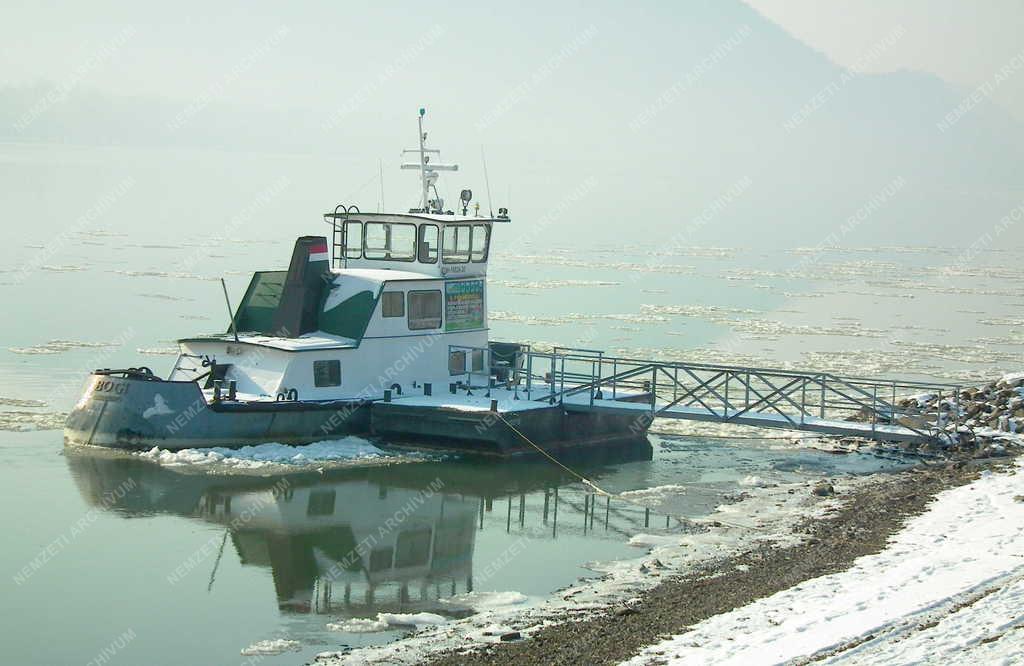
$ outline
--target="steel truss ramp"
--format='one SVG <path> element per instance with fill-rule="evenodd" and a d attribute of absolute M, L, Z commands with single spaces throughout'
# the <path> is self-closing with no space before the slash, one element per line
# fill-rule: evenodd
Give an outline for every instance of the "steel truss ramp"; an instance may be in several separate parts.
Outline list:
<path fill-rule="evenodd" d="M 532 399 L 559 402 L 570 412 L 599 411 L 636 414 L 639 422 L 662 418 L 725 423 L 891 441 L 918 442 L 938 441 L 958 431 L 960 418 L 960 386 L 893 379 L 868 379 L 813 372 L 609 357 L 598 351 L 557 349 L 549 353 L 528 351 L 524 365 L 527 395 Z M 924 394 L 937 397 L 940 410 L 925 414 L 915 402 L 900 399 Z"/>

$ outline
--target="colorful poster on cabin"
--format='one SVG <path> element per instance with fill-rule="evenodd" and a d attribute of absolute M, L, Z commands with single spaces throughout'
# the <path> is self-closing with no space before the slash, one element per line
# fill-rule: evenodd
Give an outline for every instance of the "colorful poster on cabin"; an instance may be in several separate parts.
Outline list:
<path fill-rule="evenodd" d="M 445 289 L 445 331 L 459 331 L 484 328 L 484 284 L 482 280 L 467 280 L 469 281 L 446 282 Z"/>

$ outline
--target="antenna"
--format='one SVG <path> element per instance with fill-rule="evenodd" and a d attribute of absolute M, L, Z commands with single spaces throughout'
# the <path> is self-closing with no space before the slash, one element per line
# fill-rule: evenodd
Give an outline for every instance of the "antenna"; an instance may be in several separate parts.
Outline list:
<path fill-rule="evenodd" d="M 378 160 L 379 174 L 379 181 L 380 199 L 379 208 L 378 212 L 384 212 L 384 186 L 382 164 L 382 160 L 380 157 Z"/>
<path fill-rule="evenodd" d="M 484 146 L 481 144 L 481 155 L 487 193 L 488 201 L 489 216 L 493 218 L 493 209 L 491 203 L 491 192 L 484 150 Z"/>

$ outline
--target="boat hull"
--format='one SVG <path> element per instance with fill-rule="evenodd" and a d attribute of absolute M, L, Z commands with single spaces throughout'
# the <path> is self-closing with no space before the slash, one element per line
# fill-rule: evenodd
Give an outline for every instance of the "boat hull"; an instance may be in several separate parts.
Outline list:
<path fill-rule="evenodd" d="M 317 402 L 302 401 L 209 403 L 195 382 L 181 382 L 142 377 L 93 374 L 83 397 L 68 416 L 64 434 L 66 443 L 132 450 L 234 447 L 271 442 L 301 444 L 349 435 L 373 435 L 387 442 L 498 457 L 529 457 L 544 452 L 564 454 L 605 449 L 627 452 L 631 457 L 649 459 L 653 451 L 645 433 L 648 423 L 631 415 L 600 413 L 580 414 L 566 411 L 561 405 L 536 402 L 536 406 L 507 412 L 456 409 L 394 402 L 356 400 Z"/>
<path fill-rule="evenodd" d="M 145 451 L 155 446 L 170 450 L 222 446 L 233 447 L 270 442 L 294 444 L 369 432 L 369 401 L 227 403 L 209 404 L 195 382 L 182 382 L 103 375 L 92 375 L 83 397 L 67 417 L 64 440 L 69 443 Z"/>

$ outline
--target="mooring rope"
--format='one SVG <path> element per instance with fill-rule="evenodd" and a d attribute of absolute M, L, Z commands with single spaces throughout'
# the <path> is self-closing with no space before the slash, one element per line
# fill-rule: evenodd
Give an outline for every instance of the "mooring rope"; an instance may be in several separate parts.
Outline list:
<path fill-rule="evenodd" d="M 544 449 L 535 443 L 526 435 L 509 421 L 499 412 L 495 412 L 500 420 L 528 444 L 550 461 L 577 479 L 587 487 L 591 488 L 595 493 L 646 509 L 652 508 L 620 494 L 605 490 L 599 486 L 593 481 L 576 471 L 557 459 Z M 766 528 L 727 522 L 716 519 L 704 521 L 699 521 L 665 512 L 665 515 L 673 518 L 682 523 L 692 525 L 705 525 L 709 523 L 715 523 L 740 529 L 746 529 L 758 531 L 767 531 Z"/>

